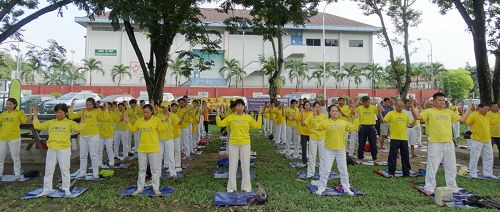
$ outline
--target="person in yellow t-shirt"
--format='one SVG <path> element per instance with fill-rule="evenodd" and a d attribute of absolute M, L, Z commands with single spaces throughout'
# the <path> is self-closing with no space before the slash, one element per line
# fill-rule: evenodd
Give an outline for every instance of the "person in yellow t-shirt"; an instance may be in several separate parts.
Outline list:
<path fill-rule="evenodd" d="M 276 128 L 274 137 L 275 143 L 276 144 L 282 144 L 286 142 L 286 121 L 284 105 L 282 102 L 276 101 L 275 106 L 273 113 L 275 118 L 275 124 Z"/>
<path fill-rule="evenodd" d="M 95 178 L 99 178 L 99 161 L 98 152 L 100 139 L 99 134 L 99 123 L 104 120 L 108 116 L 104 114 L 109 114 L 109 111 L 102 111 L 97 108 L 96 101 L 92 98 L 88 98 L 86 101 L 86 108 L 81 110 L 77 112 L 74 112 L 74 101 L 68 112 L 69 119 L 74 120 L 85 116 L 85 125 L 82 126 L 79 138 L 80 147 L 80 167 L 77 178 L 84 178 L 87 173 L 87 168 L 88 158 L 90 155 L 92 167 L 92 176 Z"/>
<path fill-rule="evenodd" d="M 362 105 L 358 106 L 356 109 L 358 116 L 360 126 L 358 134 L 359 143 L 358 144 L 358 156 L 357 154 L 359 160 L 363 160 L 364 156 L 364 147 L 367 139 L 370 146 L 370 151 L 373 161 L 376 162 L 377 158 L 378 149 L 377 148 L 376 131 L 375 127 L 376 121 L 376 115 L 380 116 L 381 109 L 374 105 L 370 105 L 370 98 L 367 96 L 363 96 L 361 99 Z"/>
<path fill-rule="evenodd" d="M 269 111 L 270 109 L 269 102 L 265 102 L 265 104 L 263 110 L 263 123 L 262 132 L 266 137 L 269 133 L 270 126 L 270 122 L 269 117 L 270 119 Z"/>
<path fill-rule="evenodd" d="M 453 138 L 454 140 L 460 137 L 460 124 L 459 122 L 455 122 L 454 124 L 453 122 L 452 128 Z M 459 107 L 458 107 L 455 99 L 452 99 L 448 108 L 450 110 L 458 114 L 460 114 L 460 112 Z"/>
<path fill-rule="evenodd" d="M 137 99 L 133 99 L 129 101 L 130 108 L 129 106 L 127 114 L 129 118 L 131 123 L 134 124 L 136 120 L 143 117 L 143 111 L 142 106 L 137 105 Z M 140 139 L 140 132 L 134 132 L 136 133 L 129 132 L 129 142 L 132 152 L 136 152 L 139 145 Z M 134 145 L 132 148 L 131 142 L 132 138 L 134 141 Z M 143 104 L 143 100 L 141 100 L 141 104 Z"/>
<path fill-rule="evenodd" d="M 167 130 L 167 125 L 161 122 L 160 118 L 154 116 L 153 107 L 149 104 L 145 104 L 143 111 L 143 118 L 138 118 L 134 124 L 130 124 L 128 117 L 124 117 L 124 121 L 128 122 L 127 126 L 132 133 L 139 131 L 140 133 L 140 141 L 137 149 L 138 153 L 138 158 L 139 170 L 137 184 L 137 190 L 132 193 L 132 195 L 137 195 L 143 192 L 145 184 L 147 166 L 150 166 L 152 177 L 152 185 L 155 195 L 162 195 L 159 190 L 161 170 L 161 158 L 159 138 L 158 136 L 159 132 Z"/>
<path fill-rule="evenodd" d="M 341 114 L 340 118 L 347 121 L 352 123 L 354 122 L 353 115 L 355 109 L 350 107 L 346 102 L 344 98 L 340 97 L 338 100 L 338 106 Z M 348 147 L 347 151 L 350 156 L 355 156 L 355 152 L 354 147 L 355 149 L 355 144 L 358 143 L 358 129 L 354 130 L 356 131 L 348 132 L 348 136 L 346 137 L 346 141 L 348 145 Z"/>
<path fill-rule="evenodd" d="M 401 158 L 403 177 L 409 177 L 410 173 L 411 167 L 409 159 L 408 136 L 407 129 L 408 126 L 413 127 L 414 123 L 415 123 L 406 113 L 402 111 L 404 106 L 404 102 L 400 100 L 394 104 L 395 110 L 389 111 L 381 121 L 383 123 L 389 123 L 389 131 L 391 132 L 390 147 L 389 155 L 388 160 L 388 174 L 393 177 L 395 176 L 396 167 L 397 165 L 398 151 L 400 152 Z"/>
<path fill-rule="evenodd" d="M 492 143 L 496 145 L 498 149 L 499 155 L 499 161 L 500 159 L 500 121 L 497 121 L 496 124 L 490 126 L 491 131 Z M 500 117 L 499 108 L 497 103 L 492 103 L 490 107 L 490 111 L 487 114 L 487 116 L 491 119 L 496 120 L 500 119 Z"/>
<path fill-rule="evenodd" d="M 41 123 L 38 119 L 38 108 L 35 106 L 30 109 L 33 115 L 33 125 L 36 130 L 47 130 L 49 138 L 46 142 L 48 149 L 46 155 L 45 170 L 43 182 L 43 191 L 37 196 L 45 196 L 53 192 L 53 176 L 56 165 L 59 164 L 62 181 L 62 189 L 67 197 L 71 195 L 70 186 L 70 182 L 71 140 L 71 133 L 74 132 L 80 131 L 81 126 L 85 125 L 85 116 L 82 116 L 81 125 L 77 124 L 77 123 L 66 118 L 66 114 L 68 113 L 68 108 L 66 104 L 58 104 L 54 107 L 55 115 L 55 119 Z"/>
<path fill-rule="evenodd" d="M 315 102 L 313 105 L 313 115 L 304 120 L 303 118 L 301 121 L 303 126 L 307 126 L 310 130 L 308 150 L 307 176 L 308 179 L 316 175 L 316 157 L 319 151 L 320 164 L 322 163 L 324 143 L 325 137 L 326 136 L 325 131 L 321 129 L 321 124 L 323 120 L 328 119 L 328 117 L 321 112 L 321 106 L 320 102 Z"/>
<path fill-rule="evenodd" d="M 301 135 L 297 134 L 296 121 L 295 122 L 296 117 L 299 112 L 299 110 L 297 107 L 297 100 L 293 99 L 290 102 L 290 106 L 286 111 L 286 125 L 287 127 L 286 132 L 287 136 L 285 146 L 286 155 L 288 156 L 290 153 L 290 147 L 294 146 L 294 152 L 297 152 L 297 159 L 298 157 L 298 151 L 300 143 L 300 136 Z"/>
<path fill-rule="evenodd" d="M 175 150 L 174 148 L 175 166 L 176 172 L 180 172 L 182 171 L 181 150 L 181 129 L 179 123 L 178 125 L 179 120 L 180 122 L 179 113 L 177 113 L 178 109 L 178 104 L 174 101 L 170 106 L 170 116 L 175 117 L 175 120 L 177 120 L 177 125 L 176 123 L 173 127 L 174 144 Z"/>
<path fill-rule="evenodd" d="M 168 168 L 168 171 L 171 178 L 176 179 L 177 175 L 175 168 L 175 151 L 174 130 L 174 126 L 178 124 L 178 120 L 179 121 L 175 115 L 169 112 L 169 103 L 165 101 L 161 103 L 162 112 L 164 113 L 158 115 L 161 120 L 168 128 L 164 131 L 159 131 L 160 149 L 163 163 L 163 167 Z"/>
<path fill-rule="evenodd" d="M 408 125 L 406 131 L 407 131 L 408 139 L 408 144 L 410 147 L 410 158 L 414 158 L 418 157 L 415 152 L 415 146 L 417 145 L 421 145 L 420 141 L 421 137 L 420 125 L 418 120 L 415 120 L 415 116 L 413 114 L 412 109 L 413 101 L 410 99 L 408 99 L 404 101 L 404 108 L 402 111 L 406 114 L 407 114 L 410 119 L 410 120 L 415 123 L 412 125 Z M 418 115 L 418 111 L 419 112 L 417 108 L 415 108 L 415 111 Z"/>
<path fill-rule="evenodd" d="M 250 159 L 251 147 L 250 134 L 249 132 L 250 128 L 260 129 L 262 125 L 262 107 L 259 111 L 257 122 L 249 115 L 244 113 L 245 104 L 243 100 L 237 99 L 235 102 L 235 113 L 228 116 L 221 121 L 220 112 L 221 111 L 217 110 L 216 123 L 218 127 L 224 127 L 229 126 L 231 130 L 231 134 L 229 138 L 228 146 L 229 158 L 229 177 L 227 187 L 227 192 L 233 192 L 237 191 L 236 176 L 238 165 L 238 161 L 241 161 L 241 169 L 242 173 L 241 190 L 245 192 L 251 192 L 252 188 L 250 180 Z"/>
<path fill-rule="evenodd" d="M 433 95 L 433 108 L 426 109 L 419 114 L 417 114 L 417 119 L 425 122 L 428 134 L 428 149 L 427 164 L 424 189 L 426 194 L 429 196 L 433 194 L 436 186 L 435 176 L 442 161 L 445 174 L 446 185 L 454 191 L 452 192 L 459 192 L 459 188 L 456 183 L 456 162 L 455 147 L 453 143 L 452 130 L 452 124 L 458 121 L 465 122 L 471 110 L 472 104 L 461 118 L 459 114 L 446 108 L 445 97 L 444 93 L 437 93 Z M 412 110 L 416 110 L 413 107 Z"/>
<path fill-rule="evenodd" d="M 16 181 L 22 178 L 21 172 L 20 150 L 21 145 L 20 128 L 20 124 L 25 123 L 27 119 L 26 115 L 21 110 L 17 110 L 18 104 L 17 100 L 13 98 L 8 98 L 6 102 L 6 111 L 0 114 L 0 123 L 1 127 L 0 130 L 0 182 L 3 175 L 4 165 L 4 161 L 8 150 L 9 151 L 13 162 L 14 168 L 14 174 Z"/>
<path fill-rule="evenodd" d="M 180 119 L 181 135 L 181 139 L 182 149 L 184 150 L 184 154 L 187 160 L 188 159 L 189 159 L 191 152 L 192 148 L 191 147 L 191 133 L 190 128 L 191 124 L 190 123 L 190 119 L 191 107 L 187 105 L 186 101 L 183 98 L 178 100 L 178 104 L 179 106 L 177 110 L 179 114 L 177 114 Z"/>
<path fill-rule="evenodd" d="M 304 101 L 303 105 L 303 109 L 301 109 L 299 114 L 297 114 L 296 121 L 297 131 L 301 138 L 302 158 L 302 166 L 306 166 L 307 164 L 308 158 L 307 160 L 308 154 L 308 144 L 310 140 L 310 127 L 302 124 L 302 120 L 306 121 L 309 117 L 313 116 L 313 112 L 311 110 L 311 103 L 308 101 Z"/>
<path fill-rule="evenodd" d="M 315 194 L 322 195 L 326 188 L 332 166 L 335 159 L 337 166 L 339 172 L 341 184 L 345 193 L 349 195 L 354 195 L 350 188 L 349 180 L 349 176 L 347 168 L 346 155 L 346 144 L 345 142 L 348 132 L 352 132 L 357 130 L 359 126 L 358 119 L 354 118 L 354 124 L 341 118 L 341 113 L 339 107 L 332 105 L 328 108 L 330 115 L 330 119 L 325 119 L 321 122 L 320 127 L 321 130 L 325 131 L 326 136 L 323 153 L 323 161 L 320 165 L 320 177 L 318 181 L 312 181 L 311 185 L 319 187 L 318 188 Z M 357 118 L 357 113 L 352 116 Z"/>
<path fill-rule="evenodd" d="M 114 167 L 114 159 L 115 155 L 113 149 L 113 142 L 114 133 L 113 128 L 114 122 L 112 117 L 110 111 L 112 111 L 112 102 L 104 102 L 104 107 L 102 110 L 103 117 L 99 123 L 99 132 L 100 138 L 98 152 L 98 157 L 99 165 L 102 165 L 104 148 L 105 146 L 107 152 L 108 160 L 108 167 Z"/>
<path fill-rule="evenodd" d="M 488 178 L 498 179 L 493 172 L 493 165 L 494 159 L 493 154 L 493 150 L 491 142 L 491 132 L 490 127 L 496 125 L 500 120 L 498 117 L 493 119 L 486 115 L 489 110 L 489 105 L 484 104 L 480 103 L 476 108 L 476 111 L 470 114 L 466 120 L 466 124 L 470 126 L 472 134 L 471 136 L 471 140 L 469 144 L 470 155 L 469 164 L 469 176 L 473 178 L 478 178 L 477 169 L 477 164 L 481 156 L 483 163 L 483 177 Z"/>
<path fill-rule="evenodd" d="M 192 101 L 192 110 L 190 114 L 191 126 L 191 138 L 190 142 L 191 151 L 192 153 L 196 153 L 196 149 L 198 145 L 198 143 L 200 139 L 199 127 L 201 111 L 201 108 L 198 100 L 197 99 Z"/>
<path fill-rule="evenodd" d="M 122 145 L 122 158 L 125 158 L 129 156 L 130 148 L 130 144 L 129 132 L 127 126 L 127 124 L 123 119 L 124 116 L 128 116 L 130 120 L 132 115 L 131 116 L 130 110 L 127 110 L 124 102 L 118 104 L 118 110 L 112 112 L 111 114 L 112 120 L 114 123 L 114 152 L 116 156 L 116 157 L 120 158 L 119 153 L 120 142 Z"/>

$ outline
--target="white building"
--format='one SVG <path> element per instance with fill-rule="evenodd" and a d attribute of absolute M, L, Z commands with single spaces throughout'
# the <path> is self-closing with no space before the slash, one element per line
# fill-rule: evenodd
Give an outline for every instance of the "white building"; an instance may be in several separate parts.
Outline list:
<path fill-rule="evenodd" d="M 303 27 L 285 26 L 287 34 L 283 37 L 284 45 L 284 60 L 301 59 L 310 66 L 309 74 L 313 72 L 323 60 L 323 45 L 325 45 L 326 51 L 325 61 L 333 64 L 337 68 L 350 64 L 367 64 L 373 62 L 373 35 L 378 32 L 380 28 L 329 14 L 320 13 L 310 18 L 310 22 Z M 191 86 L 228 86 L 225 78 L 218 71 L 223 65 L 224 59 L 234 59 L 238 60 L 247 74 L 243 81 L 244 87 L 260 87 L 267 86 L 268 82 L 262 74 L 257 71 L 261 68 L 258 56 L 263 55 L 267 58 L 271 56 L 273 51 L 270 42 L 264 42 L 262 36 L 249 33 L 228 33 L 223 22 L 230 15 L 218 12 L 214 9 L 202 9 L 202 13 L 205 17 L 203 21 L 207 24 L 209 29 L 219 31 L 222 35 L 219 53 L 208 56 L 216 65 L 209 70 L 194 74 L 192 80 L 181 79 L 181 84 L 191 84 Z M 94 73 L 92 85 L 114 85 L 111 76 L 111 68 L 120 63 L 131 67 L 132 78 L 122 81 L 122 85 L 143 85 L 144 83 L 138 61 L 124 29 L 115 32 L 111 26 L 110 21 L 105 15 L 92 20 L 85 17 L 75 17 L 76 22 L 87 28 L 86 45 L 86 58 L 93 57 L 102 62 L 102 67 L 105 71 L 105 75 Z M 179 34 L 175 39 L 171 49 L 171 54 L 176 57 L 175 52 L 181 50 L 187 50 L 191 49 L 196 52 L 200 47 L 191 45 Z M 140 32 L 136 32 L 137 39 L 146 61 L 148 61 L 150 44 L 146 35 Z M 166 86 L 172 86 L 176 84 L 171 71 L 167 72 Z M 304 88 L 316 88 L 316 82 L 306 80 L 303 84 Z M 290 82 L 287 71 L 281 75 L 286 78 L 286 87 L 295 87 L 295 83 Z M 324 14 L 325 21 L 326 39 L 322 42 L 322 18 Z M 249 11 L 239 10 L 232 13 L 236 16 L 248 16 Z M 370 86 L 369 80 L 364 80 L 358 87 L 365 88 Z M 335 87 L 335 79 L 328 79 L 328 87 Z M 340 86 L 347 86 L 346 79 Z M 233 79 L 231 87 L 235 87 Z M 355 84 L 351 80 L 351 85 Z"/>

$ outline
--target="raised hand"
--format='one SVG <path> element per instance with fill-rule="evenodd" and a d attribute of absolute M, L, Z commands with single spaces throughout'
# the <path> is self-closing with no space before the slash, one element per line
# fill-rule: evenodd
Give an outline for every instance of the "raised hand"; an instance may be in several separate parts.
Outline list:
<path fill-rule="evenodd" d="M 128 122 L 129 122 L 129 117 L 127 115 L 123 115 L 122 117 L 123 121 Z"/>

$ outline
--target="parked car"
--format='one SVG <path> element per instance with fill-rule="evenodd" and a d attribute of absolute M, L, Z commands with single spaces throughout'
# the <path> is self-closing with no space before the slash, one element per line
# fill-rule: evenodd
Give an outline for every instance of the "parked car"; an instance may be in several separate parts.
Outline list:
<path fill-rule="evenodd" d="M 29 95 L 31 96 L 26 96 L 21 98 L 20 109 L 26 113 L 29 113 L 32 105 L 37 105 L 38 109 L 41 112 L 39 113 L 44 113 L 44 108 L 43 106 L 45 102 L 55 100 L 55 97 L 51 95 Z"/>
<path fill-rule="evenodd" d="M 166 101 L 170 101 L 174 100 L 174 97 L 172 93 L 164 93 L 163 96 L 163 100 Z M 144 100 L 146 103 L 147 104 L 149 103 L 149 99 L 148 95 L 140 95 L 140 96 L 135 99 L 138 101 L 138 102 L 142 100 Z"/>
<path fill-rule="evenodd" d="M 87 98 L 93 98 L 97 101 L 102 99 L 97 94 L 93 93 L 88 93 L 70 92 L 56 99 L 57 100 L 48 101 L 43 104 L 44 106 L 44 110 L 45 114 L 53 114 L 54 112 L 54 106 L 58 104 L 66 104 L 67 106 L 71 106 L 72 102 L 75 101 L 75 105 L 74 110 L 77 111 L 81 109 L 85 108 L 85 102 Z"/>
<path fill-rule="evenodd" d="M 109 96 L 104 97 L 106 98 L 101 99 L 101 102 L 116 102 L 121 103 L 119 102 L 127 101 L 127 102 L 134 98 L 132 96 L 128 95 L 111 95 Z"/>
<path fill-rule="evenodd" d="M 316 93 L 292 93 L 284 95 L 284 99 L 285 98 L 290 100 L 293 99 L 297 100 L 306 98 L 306 99 L 310 100 L 314 100 L 316 97 L 317 96 Z"/>

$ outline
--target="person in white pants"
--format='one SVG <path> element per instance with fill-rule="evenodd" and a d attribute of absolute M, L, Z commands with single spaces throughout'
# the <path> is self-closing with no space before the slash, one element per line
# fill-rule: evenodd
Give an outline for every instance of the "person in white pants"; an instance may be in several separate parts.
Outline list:
<path fill-rule="evenodd" d="M 16 180 L 21 179 L 22 169 L 21 171 L 20 150 L 21 145 L 20 130 L 20 124 L 26 122 L 27 118 L 25 114 L 20 110 L 16 110 L 18 104 L 16 99 L 12 98 L 8 98 L 6 102 L 6 111 L 0 114 L 0 126 L 1 124 L 0 133 L 0 180 L 3 174 L 4 163 L 7 152 L 9 150 L 14 166 L 14 174 Z"/>
<path fill-rule="evenodd" d="M 191 107 L 187 106 L 185 100 L 183 99 L 179 99 L 178 101 L 179 107 L 177 110 L 177 114 L 180 119 L 179 124 L 181 128 L 181 142 L 183 151 L 186 158 L 190 157 L 191 149 L 191 141 L 190 139 L 191 131 L 190 127 L 191 125 L 189 120 L 191 111 Z"/>
<path fill-rule="evenodd" d="M 298 138 L 296 128 L 296 119 L 295 121 L 296 116 L 299 112 L 298 108 L 297 107 L 297 100 L 293 99 L 290 102 L 290 106 L 286 111 L 286 127 L 287 125 L 286 134 L 287 134 L 285 142 L 285 149 L 287 156 L 290 152 L 290 148 L 296 143 Z M 296 149 L 293 151 L 297 151 Z"/>
<path fill-rule="evenodd" d="M 70 176 L 71 144 L 70 140 L 71 138 L 71 132 L 76 132 L 80 130 L 80 126 L 73 121 L 66 119 L 66 114 L 69 110 L 65 104 L 57 104 L 54 109 L 56 119 L 41 123 L 38 119 L 38 111 L 37 107 L 32 107 L 31 110 L 33 114 L 33 124 L 35 129 L 40 130 L 48 130 L 49 137 L 46 143 L 48 148 L 46 158 L 45 173 L 43 185 L 43 191 L 38 196 L 45 196 L 53 192 L 53 176 L 56 165 L 59 164 L 62 178 L 62 189 L 67 197 L 71 195 L 70 186 Z M 85 116 L 82 115 L 81 121 L 85 126 Z"/>
<path fill-rule="evenodd" d="M 76 119 L 84 117 L 85 122 L 81 129 L 79 141 L 80 143 L 80 167 L 78 177 L 81 178 L 86 176 L 87 170 L 88 157 L 90 155 L 92 167 L 92 173 L 94 178 L 99 178 L 99 160 L 98 156 L 99 140 L 100 140 L 99 133 L 99 122 L 104 120 L 107 116 L 109 119 L 109 110 L 102 111 L 95 108 L 97 107 L 95 100 L 92 98 L 88 98 L 86 101 L 86 108 L 79 111 L 75 113 L 73 109 L 74 102 L 70 108 L 69 113 L 69 119 Z"/>
<path fill-rule="evenodd" d="M 150 166 L 152 177 L 152 185 L 155 195 L 159 196 L 162 193 L 159 191 L 160 181 L 162 156 L 161 155 L 160 145 L 158 133 L 167 130 L 167 125 L 163 123 L 159 118 L 153 115 L 154 110 L 152 106 L 146 103 L 143 110 L 144 118 L 138 118 L 134 125 L 129 122 L 128 127 L 131 132 L 141 131 L 139 145 L 137 150 L 138 152 L 138 156 L 139 170 L 137 184 L 137 190 L 132 193 L 132 195 L 138 195 L 144 191 L 145 181 L 147 166 Z M 128 117 L 125 117 L 125 121 L 128 122 Z"/>
<path fill-rule="evenodd" d="M 358 133 L 356 128 L 356 131 L 350 132 L 348 132 L 348 149 L 347 151 L 349 155 L 354 157 L 356 154 L 355 148 L 355 144 L 358 143 Z"/>
<path fill-rule="evenodd" d="M 356 117 L 354 123 L 341 119 L 340 109 L 337 106 L 333 105 L 328 108 L 331 119 L 326 119 L 321 122 L 319 129 L 325 132 L 326 134 L 325 146 L 323 156 L 323 161 L 320 165 L 320 179 L 316 181 L 312 181 L 311 184 L 318 187 L 316 194 L 322 195 L 326 188 L 334 159 L 336 162 L 341 179 L 340 180 L 344 193 L 350 195 L 354 195 L 350 188 L 349 180 L 349 176 L 347 168 L 346 155 L 346 145 L 345 141 L 347 136 L 346 132 L 352 132 L 358 129 L 359 123 Z M 356 113 L 354 116 L 357 117 Z"/>
<path fill-rule="evenodd" d="M 338 101 L 338 105 L 339 111 L 341 115 L 340 118 L 344 120 L 352 123 L 354 122 L 353 117 L 353 112 L 356 110 L 352 109 L 351 111 L 351 107 L 347 104 L 346 105 L 345 98 L 341 97 L 336 101 Z M 355 156 L 356 154 L 354 147 L 355 149 L 355 144 L 358 143 L 358 134 L 357 130 L 352 132 L 348 132 L 347 136 L 346 137 L 347 147 L 347 151 L 350 156 Z"/>
<path fill-rule="evenodd" d="M 129 132 L 127 128 L 127 124 L 128 123 L 124 122 L 123 117 L 127 115 L 126 107 L 124 103 L 119 103 L 118 106 L 118 111 L 114 111 L 112 114 L 113 120 L 115 124 L 114 139 L 114 152 L 117 157 L 119 156 L 119 150 L 120 142 L 122 145 L 122 157 L 124 158 L 128 157 L 128 153 L 130 152 L 130 143 Z"/>
<path fill-rule="evenodd" d="M 479 104 L 476 111 L 470 114 L 465 123 L 470 126 L 472 134 L 470 141 L 470 151 L 469 172 L 469 176 L 473 178 L 478 178 L 477 171 L 477 164 L 480 156 L 482 157 L 483 169 L 483 177 L 485 177 L 497 179 L 493 172 L 493 151 L 491 141 L 491 132 L 490 125 L 496 125 L 500 120 L 500 118 L 492 119 L 486 115 L 489 110 L 489 105 Z"/>
<path fill-rule="evenodd" d="M 182 171 L 181 156 L 181 129 L 179 124 L 177 123 L 173 128 L 174 149 L 175 169 L 178 172 Z M 179 119 L 177 111 L 178 107 L 177 103 L 173 102 L 170 106 L 171 111 L 170 116 L 175 117 L 176 120 L 180 120 Z"/>
<path fill-rule="evenodd" d="M 284 107 L 283 103 L 279 102 L 276 102 L 276 108 L 274 112 L 276 126 L 275 137 L 275 142 L 276 144 L 285 143 L 286 137 L 286 123 L 285 118 Z"/>
<path fill-rule="evenodd" d="M 470 112 L 472 104 L 462 117 L 458 114 L 448 109 L 445 109 L 445 95 L 441 93 L 437 93 L 433 95 L 434 107 L 424 110 L 420 115 L 414 112 L 417 120 L 421 120 L 425 122 L 429 138 L 427 164 L 424 189 L 427 196 L 433 195 L 436 185 L 436 181 L 435 177 L 441 162 L 443 162 L 446 182 L 447 187 L 451 188 L 455 192 L 459 192 L 460 190 L 456 183 L 456 161 L 455 148 L 453 143 L 452 130 L 452 124 L 457 121 L 464 122 L 467 118 Z M 411 110 L 416 110 L 413 106 Z"/>
<path fill-rule="evenodd" d="M 263 115 L 264 113 L 263 122 L 263 126 L 261 132 L 264 136 L 266 136 L 268 132 L 267 129 L 268 131 L 268 119 L 266 115 L 267 114 L 268 106 L 268 102 L 266 102 L 264 108 Z"/>
<path fill-rule="evenodd" d="M 238 161 L 241 161 L 241 169 L 242 173 L 241 190 L 245 192 L 251 192 L 252 188 L 250 180 L 250 156 L 251 152 L 249 128 L 260 129 L 262 125 L 262 107 L 259 111 L 258 120 L 256 121 L 249 114 L 244 114 L 245 104 L 243 100 L 239 99 L 235 101 L 235 113 L 228 116 L 222 121 L 220 117 L 220 111 L 217 109 L 216 123 L 218 127 L 230 127 L 231 133 L 228 144 L 229 156 L 229 177 L 227 187 L 227 192 L 235 192 L 237 189 L 236 180 L 236 176 L 238 165 Z"/>
<path fill-rule="evenodd" d="M 165 131 L 160 131 L 158 134 L 160 141 L 160 152 L 162 157 L 163 163 L 163 167 L 168 168 L 168 170 L 170 177 L 176 179 L 177 175 L 175 167 L 175 152 L 174 129 L 174 125 L 177 125 L 179 121 L 175 115 L 170 112 L 168 107 L 169 103 L 165 101 L 160 104 L 164 113 L 159 115 L 159 116 L 163 124 L 165 124 L 167 127 Z"/>
<path fill-rule="evenodd" d="M 418 145 L 417 139 L 418 139 L 420 131 L 417 131 L 417 126 L 419 126 L 417 122 L 416 120 L 414 126 L 407 126 L 408 144 L 410 147 L 410 157 L 412 158 L 416 158 L 417 156 L 415 152 L 415 146 Z M 402 110 L 410 119 L 413 122 L 415 119 L 412 112 L 412 101 L 410 100 L 405 100 L 404 103 L 404 109 Z"/>
<path fill-rule="evenodd" d="M 326 135 L 324 130 L 322 130 L 322 122 L 329 118 L 321 112 L 321 106 L 319 102 L 315 102 L 313 105 L 313 115 L 309 117 L 305 120 L 301 118 L 302 126 L 308 126 L 310 129 L 310 136 L 309 134 L 310 139 L 308 149 L 307 175 L 307 178 L 310 178 L 316 175 L 316 160 L 318 153 L 320 160 L 320 173 L 321 171 L 321 163 L 323 163 L 323 153 L 325 137 Z"/>
<path fill-rule="evenodd" d="M 109 112 L 112 108 L 112 103 L 108 102 L 109 103 L 104 103 L 104 111 L 108 111 L 107 115 L 99 122 L 99 133 L 100 139 L 98 151 L 98 156 L 99 166 L 103 164 L 103 156 L 104 148 L 106 148 L 106 150 L 108 158 L 108 162 L 110 167 L 114 167 L 114 157 L 115 157 L 113 149 L 113 138 L 114 134 L 113 127 L 114 123 L 110 113 Z"/>

